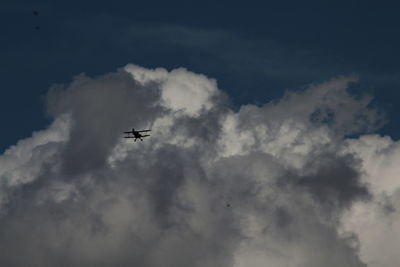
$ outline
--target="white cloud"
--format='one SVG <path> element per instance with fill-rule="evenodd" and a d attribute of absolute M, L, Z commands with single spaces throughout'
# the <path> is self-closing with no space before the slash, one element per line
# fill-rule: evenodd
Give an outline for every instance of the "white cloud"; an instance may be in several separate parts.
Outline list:
<path fill-rule="evenodd" d="M 0 224 L 0 246 L 3 250 L 0 261 L 8 266 L 36 265 L 41 266 L 197 266 L 205 267 L 280 266 L 307 267 L 353 266 L 392 267 L 398 259 L 394 249 L 399 246 L 399 236 L 383 230 L 388 226 L 394 234 L 399 228 L 399 217 L 391 211 L 399 206 L 399 187 L 397 162 L 400 155 L 398 143 L 385 136 L 365 135 L 355 139 L 346 139 L 345 135 L 376 130 L 382 120 L 381 113 L 368 107 L 370 97 L 355 98 L 345 90 L 349 83 L 358 81 L 356 77 L 340 77 L 318 85 L 313 85 L 302 92 L 288 92 L 281 100 L 260 106 L 246 105 L 235 111 L 228 108 L 215 80 L 182 68 L 170 71 L 160 68 L 152 70 L 129 64 L 123 70 L 96 78 L 78 76 L 68 87 L 51 89 L 48 99 L 49 112 L 55 119 L 51 126 L 18 143 L 0 156 L 0 173 L 2 202 Z M 131 128 L 152 128 L 151 136 L 143 141 L 134 143 L 122 138 L 122 132 Z M 376 239 L 384 244 L 386 253 L 378 253 Z"/>
<path fill-rule="evenodd" d="M 356 233 L 359 239 L 360 253 L 361 258 L 370 266 L 397 266 L 400 261 L 400 256 L 398 252 L 398 247 L 400 247 L 400 218 L 398 211 L 400 208 L 400 168 L 398 163 L 400 160 L 400 142 L 392 141 L 390 137 L 383 137 L 376 135 L 368 135 L 355 139 L 347 140 L 344 147 L 344 151 L 353 153 L 361 160 L 362 170 L 362 179 L 368 184 L 373 195 L 373 200 L 369 202 L 357 203 L 346 213 L 342 220 L 342 230 L 344 234 L 351 232 Z"/>
<path fill-rule="evenodd" d="M 129 64 L 123 69 L 132 74 L 135 79 L 144 85 L 147 83 L 156 82 L 160 84 L 161 92 L 162 105 L 174 111 L 181 111 L 192 116 L 198 116 L 203 109 L 208 110 L 213 107 L 213 97 L 215 97 L 217 93 L 217 85 L 215 79 L 210 79 L 203 75 L 199 74 L 195 74 L 183 68 L 175 69 L 170 72 L 162 68 L 157 68 L 153 70 L 147 69 L 133 64 Z"/>

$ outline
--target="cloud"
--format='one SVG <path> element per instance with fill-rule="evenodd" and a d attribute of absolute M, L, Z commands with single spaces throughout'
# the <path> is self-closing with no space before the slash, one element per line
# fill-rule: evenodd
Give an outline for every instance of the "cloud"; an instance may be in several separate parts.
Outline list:
<path fill-rule="evenodd" d="M 400 145 L 398 141 L 394 141 L 388 136 L 369 135 L 356 139 L 346 140 L 343 149 L 344 153 L 353 153 L 355 157 L 362 159 L 361 177 L 364 182 L 369 184 L 370 190 L 373 195 L 373 201 L 356 203 L 351 209 L 346 212 L 342 219 L 341 230 L 345 235 L 350 232 L 357 234 L 359 241 L 360 255 L 369 266 L 396 266 L 400 260 L 400 257 L 396 249 L 400 244 L 400 216 L 397 214 L 400 209 L 400 191 L 399 168 L 398 164 L 400 157 Z"/>
<path fill-rule="evenodd" d="M 357 82 L 357 76 L 339 77 L 321 84 L 312 85 L 302 92 L 287 92 L 281 100 L 260 106 L 246 105 L 235 111 L 231 110 L 226 96 L 218 88 L 215 80 L 182 68 L 169 71 L 163 68 L 149 69 L 130 64 L 116 72 L 93 78 L 79 74 L 68 86 L 54 86 L 48 93 L 47 109 L 54 121 L 49 127 L 16 144 L 0 156 L 1 201 L 0 206 L 0 264 L 6 266 L 175 266 L 234 266 L 293 266 L 297 267 L 324 266 L 395 266 L 397 259 L 393 249 L 400 243 L 399 238 L 381 230 L 389 225 L 395 230 L 399 220 L 394 211 L 399 207 L 396 163 L 399 145 L 387 137 L 364 135 L 351 139 L 346 136 L 375 131 L 382 123 L 382 113 L 369 107 L 370 96 L 354 97 L 346 91 L 349 83 Z M 151 136 L 141 143 L 122 138 L 122 132 L 131 128 L 152 128 Z M 387 251 L 378 254 L 374 240 L 389 239 Z M 369 216 L 358 216 L 369 211 Z"/>

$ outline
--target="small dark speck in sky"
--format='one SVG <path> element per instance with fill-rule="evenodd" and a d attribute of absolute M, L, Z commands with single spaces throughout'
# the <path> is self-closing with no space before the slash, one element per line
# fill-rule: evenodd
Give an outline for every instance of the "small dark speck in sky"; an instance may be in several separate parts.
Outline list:
<path fill-rule="evenodd" d="M 33 13 L 35 16 L 39 16 L 39 12 L 36 10 L 34 10 Z M 40 28 L 37 24 L 35 27 L 35 30 L 39 30 Z"/>

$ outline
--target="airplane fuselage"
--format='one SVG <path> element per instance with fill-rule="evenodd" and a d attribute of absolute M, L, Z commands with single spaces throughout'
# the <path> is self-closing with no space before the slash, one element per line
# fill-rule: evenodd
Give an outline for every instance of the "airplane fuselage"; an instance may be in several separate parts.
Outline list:
<path fill-rule="evenodd" d="M 133 134 L 135 138 L 139 138 L 143 136 L 138 132 L 136 131 L 133 131 Z"/>

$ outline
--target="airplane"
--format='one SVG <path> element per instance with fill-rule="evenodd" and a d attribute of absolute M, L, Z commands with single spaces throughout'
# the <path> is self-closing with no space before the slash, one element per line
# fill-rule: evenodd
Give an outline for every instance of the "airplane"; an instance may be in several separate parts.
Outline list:
<path fill-rule="evenodd" d="M 144 140 L 141 138 L 146 137 L 151 135 L 146 134 L 148 135 L 143 135 L 140 133 L 145 132 L 149 132 L 152 130 L 145 130 L 135 131 L 134 127 L 133 129 L 132 127 L 132 131 L 124 132 L 124 133 L 129 135 L 124 137 L 125 138 L 134 138 L 135 143 L 137 139 L 139 139 L 142 141 Z M 131 133 L 134 136 L 130 136 Z"/>

